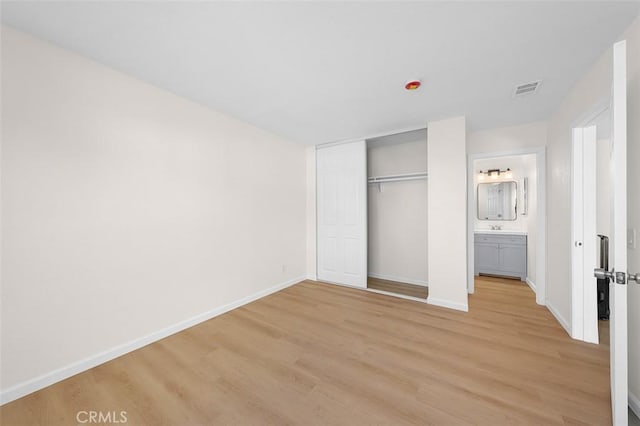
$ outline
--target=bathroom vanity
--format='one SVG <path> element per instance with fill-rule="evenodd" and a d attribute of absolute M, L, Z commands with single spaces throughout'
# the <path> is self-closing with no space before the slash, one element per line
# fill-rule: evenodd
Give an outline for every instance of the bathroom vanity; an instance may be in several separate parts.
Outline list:
<path fill-rule="evenodd" d="M 485 274 L 512 277 L 517 277 L 524 282 L 527 276 L 527 234 L 523 232 L 500 230 L 482 230 L 475 232 L 474 248 L 475 270 L 475 275 Z"/>

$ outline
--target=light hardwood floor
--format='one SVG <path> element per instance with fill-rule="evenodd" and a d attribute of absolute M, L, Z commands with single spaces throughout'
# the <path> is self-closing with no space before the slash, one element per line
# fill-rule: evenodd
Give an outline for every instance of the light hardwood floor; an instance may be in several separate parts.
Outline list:
<path fill-rule="evenodd" d="M 359 290 L 306 281 L 228 313 L 1 407 L 2 425 L 75 425 L 78 410 L 127 411 L 128 425 L 209 425 L 420 424 L 452 425 L 465 424 L 500 425 L 524 424 L 539 425 L 573 424 L 610 425 L 608 343 L 597 346 L 571 340 L 546 309 L 535 304 L 533 292 L 520 282 L 481 277 L 476 284 L 476 293 L 469 298 L 470 313 L 461 313 L 416 302 Z"/>
<path fill-rule="evenodd" d="M 370 277 L 367 278 L 367 288 L 372 289 L 379 290 L 398 294 L 422 299 L 426 299 L 428 295 L 428 287 L 424 286 L 416 285 Z"/>

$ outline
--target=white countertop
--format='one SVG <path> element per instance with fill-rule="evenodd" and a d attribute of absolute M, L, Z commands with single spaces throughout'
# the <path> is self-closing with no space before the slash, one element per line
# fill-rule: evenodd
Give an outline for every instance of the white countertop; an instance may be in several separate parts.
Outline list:
<path fill-rule="evenodd" d="M 484 229 L 478 229 L 473 232 L 477 234 L 479 233 L 486 234 L 496 234 L 515 235 L 527 235 L 526 231 L 513 230 L 505 229 L 498 230 Z"/>

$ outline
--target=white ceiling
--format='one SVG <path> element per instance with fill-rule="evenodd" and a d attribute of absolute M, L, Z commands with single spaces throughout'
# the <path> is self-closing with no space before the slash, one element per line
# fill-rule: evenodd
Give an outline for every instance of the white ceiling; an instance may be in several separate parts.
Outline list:
<path fill-rule="evenodd" d="M 425 126 L 428 120 L 466 114 L 470 130 L 511 125 L 547 118 L 584 72 L 619 36 L 638 14 L 639 2 L 474 2 L 465 3 L 329 2 L 2 2 L 2 21 L 136 77 L 301 143 L 313 144 L 392 133 Z M 520 99 L 510 97 L 515 85 L 539 79 L 544 80 L 538 94 Z M 417 93 L 403 90 L 405 81 L 420 77 L 424 85 Z"/>

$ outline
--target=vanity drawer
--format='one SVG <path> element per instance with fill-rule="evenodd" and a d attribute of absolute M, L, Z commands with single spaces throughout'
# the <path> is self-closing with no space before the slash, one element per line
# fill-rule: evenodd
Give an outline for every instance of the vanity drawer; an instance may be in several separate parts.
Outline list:
<path fill-rule="evenodd" d="M 478 243 L 501 244 L 526 245 L 527 235 L 507 234 L 491 234 L 475 233 L 475 242 Z"/>

